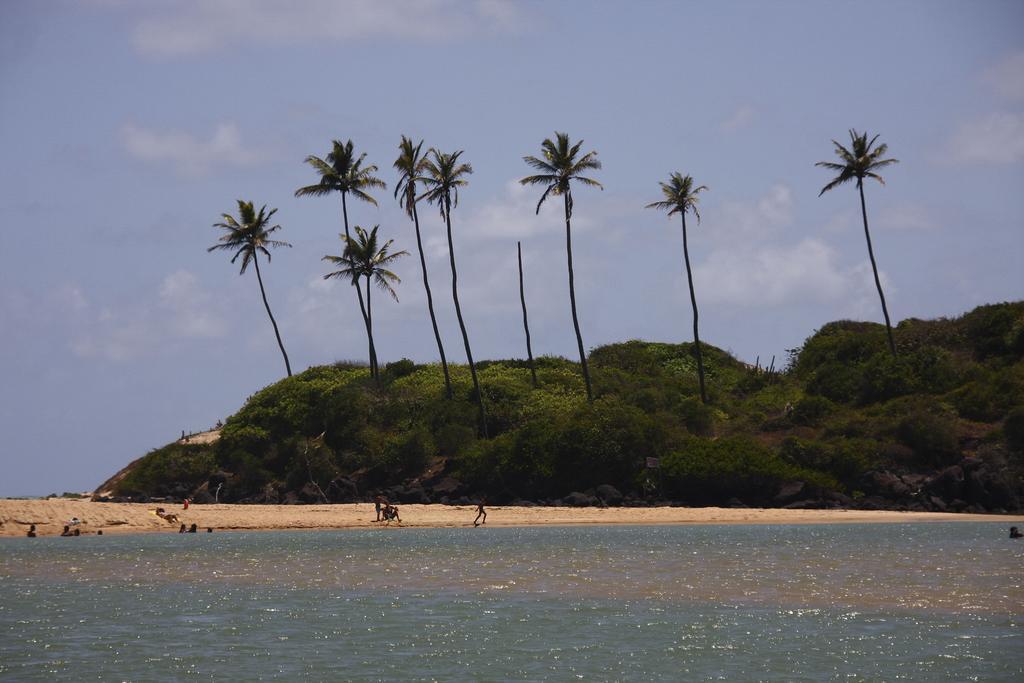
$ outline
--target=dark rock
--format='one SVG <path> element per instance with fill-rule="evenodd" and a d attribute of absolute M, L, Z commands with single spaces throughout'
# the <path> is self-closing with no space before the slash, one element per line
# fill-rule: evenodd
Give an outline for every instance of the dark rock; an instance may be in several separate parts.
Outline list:
<path fill-rule="evenodd" d="M 318 486 L 312 482 L 307 482 L 297 493 L 301 502 L 307 504 L 322 503 L 326 502 L 326 498 L 324 494 Z"/>
<path fill-rule="evenodd" d="M 783 509 L 820 509 L 826 506 L 822 500 L 806 499 L 792 502 L 783 506 Z"/>
<path fill-rule="evenodd" d="M 518 499 L 512 502 L 512 506 L 519 507 L 535 507 L 538 505 L 534 502 L 528 500 Z"/>
<path fill-rule="evenodd" d="M 828 501 L 836 504 L 840 507 L 850 507 L 854 505 L 854 500 L 849 496 L 840 492 L 832 491 L 827 491 L 824 497 Z"/>
<path fill-rule="evenodd" d="M 597 487 L 595 491 L 596 496 L 607 505 L 612 506 L 618 506 L 622 504 L 623 497 L 620 491 L 612 485 L 604 484 Z"/>
<path fill-rule="evenodd" d="M 936 496 L 928 496 L 927 501 L 933 510 L 940 512 L 946 512 L 948 508 L 947 504 L 940 498 Z"/>
<path fill-rule="evenodd" d="M 197 490 L 192 494 L 191 499 L 194 504 L 213 504 L 215 501 L 214 497 L 205 486 Z"/>
<path fill-rule="evenodd" d="M 937 496 L 947 501 L 962 497 L 964 486 L 964 473 L 961 467 L 955 465 L 946 468 L 937 473 L 926 483 L 924 488 L 927 493 Z"/>
<path fill-rule="evenodd" d="M 457 478 L 446 476 L 431 486 L 432 490 L 435 495 L 446 496 L 450 497 L 455 496 L 463 492 L 463 485 Z"/>
<path fill-rule="evenodd" d="M 867 496 L 856 501 L 856 508 L 864 510 L 870 510 L 874 511 L 890 509 L 892 507 L 890 502 L 878 496 Z"/>
<path fill-rule="evenodd" d="M 404 490 L 398 500 L 405 504 L 429 504 L 431 501 L 430 497 L 423 488 L 416 486 Z"/>
<path fill-rule="evenodd" d="M 358 502 L 360 498 L 359 488 L 355 481 L 347 477 L 337 477 L 330 482 L 325 492 L 331 503 L 349 503 Z"/>
<path fill-rule="evenodd" d="M 800 481 L 786 483 L 781 485 L 774 499 L 775 503 L 780 504 L 784 504 L 792 501 L 800 496 L 804 491 L 805 487 L 805 483 Z"/>
<path fill-rule="evenodd" d="M 748 508 L 748 506 L 742 501 L 734 497 L 729 499 L 726 503 L 726 507 L 731 508 Z"/>
<path fill-rule="evenodd" d="M 572 492 L 562 500 L 564 504 L 571 507 L 582 507 L 595 506 L 598 504 L 598 500 L 593 496 L 589 496 L 581 492 Z"/>
<path fill-rule="evenodd" d="M 300 504 L 303 502 L 295 491 L 288 491 L 280 502 L 286 505 L 295 505 Z"/>
<path fill-rule="evenodd" d="M 959 464 L 965 473 L 976 470 L 984 465 L 984 461 L 982 459 L 975 457 L 964 457 Z"/>
<path fill-rule="evenodd" d="M 879 496 L 896 500 L 907 498 L 911 495 L 911 489 L 899 476 L 887 471 L 872 471 L 865 474 L 862 479 L 862 485 L 865 490 Z"/>

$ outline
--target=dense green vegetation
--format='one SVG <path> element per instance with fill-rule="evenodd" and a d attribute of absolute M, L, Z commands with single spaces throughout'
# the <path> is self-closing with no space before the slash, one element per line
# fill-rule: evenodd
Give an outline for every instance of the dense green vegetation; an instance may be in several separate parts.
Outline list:
<path fill-rule="evenodd" d="M 589 403 L 577 364 L 556 357 L 536 359 L 537 389 L 525 360 L 484 361 L 477 364 L 490 438 L 479 438 L 477 403 L 468 367 L 450 366 L 454 399 L 446 401 L 444 374 L 439 364 L 417 365 L 405 359 L 383 367 L 379 387 L 363 367 L 341 364 L 311 368 L 259 391 L 224 425 L 219 441 L 208 445 L 173 443 L 142 458 L 116 488 L 120 495 L 185 495 L 214 481 L 223 485 L 220 500 L 258 500 L 270 490 L 280 495 L 314 483 L 324 491 L 338 478 L 357 482 L 360 496 L 398 483 L 444 476 L 458 480 L 463 494 L 486 492 L 493 500 L 554 499 L 610 483 L 628 496 L 708 503 L 775 504 L 780 486 L 803 481 L 809 491 L 856 500 L 864 497 L 865 476 L 874 471 L 930 475 L 971 456 L 1007 475 L 1013 491 L 1020 491 L 1024 441 L 1024 302 L 982 306 L 956 320 L 905 320 L 893 330 L 900 355 L 890 353 L 884 325 L 844 321 L 827 324 L 794 351 L 785 372 L 773 373 L 749 367 L 711 345 L 703 345 L 708 404 L 701 403 L 693 345 L 633 341 L 596 348 L 589 356 L 595 399 Z M 660 469 L 645 468 L 646 458 L 660 458 Z"/>

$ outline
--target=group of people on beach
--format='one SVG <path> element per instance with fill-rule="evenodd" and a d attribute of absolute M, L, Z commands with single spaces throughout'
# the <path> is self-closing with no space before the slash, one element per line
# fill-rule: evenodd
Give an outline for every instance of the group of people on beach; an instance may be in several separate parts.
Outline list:
<path fill-rule="evenodd" d="M 389 522 L 393 520 L 402 523 L 397 506 L 391 505 L 383 495 L 378 495 L 374 497 L 376 515 L 375 522 Z M 487 514 L 485 508 L 486 498 L 481 498 L 477 506 L 477 515 L 473 523 L 474 527 L 478 526 L 486 523 Z"/>
<path fill-rule="evenodd" d="M 398 507 L 390 504 L 387 499 L 380 495 L 375 497 L 375 505 L 376 517 L 375 522 L 379 522 L 383 521 L 389 523 L 394 520 L 401 524 Z"/>

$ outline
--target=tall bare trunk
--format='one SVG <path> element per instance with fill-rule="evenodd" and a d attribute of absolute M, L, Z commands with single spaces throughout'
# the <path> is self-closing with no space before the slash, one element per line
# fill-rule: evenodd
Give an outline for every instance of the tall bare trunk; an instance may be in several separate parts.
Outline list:
<path fill-rule="evenodd" d="M 433 331 L 439 352 L 445 381 L 446 397 L 451 400 L 453 394 L 450 381 L 450 376 L 445 353 L 439 331 L 433 306 L 432 295 L 429 283 L 424 251 L 421 240 L 421 235 L 415 199 L 412 199 L 412 210 L 415 227 L 417 245 L 420 257 L 423 280 Z"/>
<path fill-rule="evenodd" d="M 374 360 L 376 366 L 376 359 L 375 346 L 373 338 L 372 325 L 371 287 L 371 278 L 368 274 L 366 277 L 366 310 L 367 314 L 366 321 L 366 325 L 369 347 L 371 356 Z M 380 385 L 379 371 L 373 375 L 378 386 Z"/>
<path fill-rule="evenodd" d="M 357 280 L 354 284 L 361 313 L 369 338 L 369 320 L 362 293 Z M 377 360 L 375 355 L 375 351 L 371 342 L 369 342 L 369 360 L 371 375 L 373 379 L 378 380 L 378 375 Z M 343 214 L 344 229 L 346 238 L 350 240 L 349 224 L 347 214 L 346 192 L 342 192 Z"/>
<path fill-rule="evenodd" d="M 285 361 L 287 376 L 291 378 L 292 374 L 290 367 L 290 363 L 282 342 L 276 322 L 271 312 L 265 291 L 258 263 L 258 255 L 254 255 L 253 259 L 263 302 L 273 327 L 276 339 Z"/>
<path fill-rule="evenodd" d="M 858 180 L 858 186 L 861 202 L 863 223 L 870 261 L 872 266 L 875 282 L 881 302 L 886 328 L 889 346 L 894 357 L 897 353 L 891 327 L 890 318 L 887 309 L 886 303 L 881 284 L 875 259 L 873 252 L 866 213 L 866 207 L 862 180 Z"/>
<path fill-rule="evenodd" d="M 572 315 L 582 370 L 584 378 L 588 401 L 593 401 L 591 381 L 577 314 L 574 284 L 574 276 L 572 252 L 571 231 L 569 200 L 569 195 L 567 191 L 563 195 L 565 215 L 569 289 Z"/>
<path fill-rule="evenodd" d="M 684 258 L 693 313 L 693 329 L 695 348 L 695 352 L 698 369 L 699 386 L 702 403 L 707 403 L 703 362 L 698 329 L 698 312 L 693 283 L 690 262 L 688 252 L 688 243 L 685 216 L 685 212 L 681 212 L 682 222 L 682 229 L 684 252 Z"/>
<path fill-rule="evenodd" d="M 450 216 L 451 205 L 449 197 L 445 197 L 445 216 L 451 268 L 452 274 L 452 293 L 458 321 L 463 339 L 468 362 L 474 387 L 477 397 L 478 409 L 481 431 L 482 435 L 487 439 L 488 433 L 483 398 L 476 372 L 468 336 L 464 322 L 458 297 L 457 274 Z"/>
<path fill-rule="evenodd" d="M 532 352 L 531 339 L 528 323 L 528 319 L 524 288 L 524 280 L 521 247 L 521 242 L 517 242 L 518 265 L 519 277 L 519 286 L 520 296 L 523 314 L 523 319 L 528 355 L 529 366 L 531 373 L 532 385 L 535 389 L 538 385 Z"/>

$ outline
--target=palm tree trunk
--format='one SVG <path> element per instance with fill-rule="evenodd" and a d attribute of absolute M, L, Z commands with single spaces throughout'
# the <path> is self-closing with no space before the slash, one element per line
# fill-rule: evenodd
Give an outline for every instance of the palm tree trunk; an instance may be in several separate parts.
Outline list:
<path fill-rule="evenodd" d="M 698 330 L 698 312 L 693 285 L 691 269 L 688 253 L 688 246 L 686 225 L 685 218 L 685 212 L 681 212 L 682 222 L 682 229 L 684 252 L 684 257 L 691 301 L 693 313 L 693 328 L 696 360 L 697 360 L 699 384 L 700 392 L 702 403 L 707 403 L 703 362 Z"/>
<path fill-rule="evenodd" d="M 368 274 L 366 277 L 366 305 L 367 309 L 366 325 L 369 347 L 371 356 L 376 368 L 376 356 L 372 330 L 371 284 L 371 279 Z M 374 377 L 378 387 L 380 384 L 379 372 L 375 372 Z"/>
<path fill-rule="evenodd" d="M 528 323 L 527 309 L 526 305 L 524 289 L 524 281 L 521 248 L 521 242 L 517 241 L 518 264 L 519 274 L 519 285 L 520 295 L 523 313 L 523 319 L 529 363 L 532 380 L 532 385 L 535 389 L 538 383 L 532 354 L 531 339 Z"/>
<path fill-rule="evenodd" d="M 369 338 L 369 324 L 367 312 L 364 302 L 362 292 L 356 280 L 355 286 L 361 314 L 368 332 Z M 368 351 L 371 376 L 374 380 L 378 379 L 377 363 L 372 342 L 370 342 Z M 347 215 L 347 210 L 346 193 L 342 191 L 343 215 L 343 221 L 346 239 L 350 239 L 349 225 Z"/>
<path fill-rule="evenodd" d="M 448 366 L 434 311 L 431 290 L 429 284 L 424 252 L 421 240 L 421 234 L 415 200 L 413 200 L 412 207 L 417 243 L 420 259 L 424 286 L 426 293 L 429 313 L 435 338 L 439 352 L 445 381 L 446 397 L 451 400 L 453 396 Z"/>
<path fill-rule="evenodd" d="M 888 313 L 885 299 L 879 277 L 869 232 L 866 211 L 866 207 L 862 180 L 858 180 L 858 187 L 860 195 L 862 214 L 866 240 L 876 286 L 881 302 L 886 328 L 889 346 L 894 357 L 897 353 L 891 327 L 890 318 Z"/>
<path fill-rule="evenodd" d="M 290 367 L 290 363 L 282 342 L 276 322 L 271 312 L 264 288 L 258 263 L 258 254 L 253 259 L 263 302 L 272 324 L 277 341 L 285 361 L 287 376 L 291 378 L 292 374 Z"/>
<path fill-rule="evenodd" d="M 445 200 L 445 216 L 451 268 L 452 274 L 452 293 L 458 321 L 463 339 L 468 362 L 475 391 L 477 396 L 478 410 L 482 436 L 487 439 L 488 435 L 485 412 L 482 394 L 478 380 L 472 355 L 468 336 L 464 322 L 458 297 L 457 275 L 450 216 L 451 205 L 450 200 L 446 196 Z"/>
<path fill-rule="evenodd" d="M 574 285 L 574 275 L 571 242 L 571 229 L 568 191 L 563 194 L 565 216 L 569 287 L 571 308 L 582 371 L 584 378 L 588 401 L 593 401 L 592 388 L 587 361 L 577 315 Z"/>

